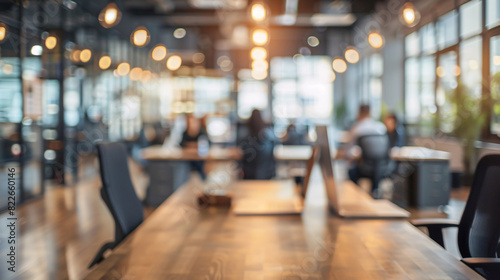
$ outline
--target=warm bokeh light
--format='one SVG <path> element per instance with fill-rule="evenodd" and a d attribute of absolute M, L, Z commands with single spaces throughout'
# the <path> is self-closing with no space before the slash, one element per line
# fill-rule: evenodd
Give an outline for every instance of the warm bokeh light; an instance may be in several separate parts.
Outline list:
<path fill-rule="evenodd" d="M 7 35 L 7 27 L 4 23 L 0 22 L 0 42 L 4 41 L 6 39 Z"/>
<path fill-rule="evenodd" d="M 332 64 L 333 68 L 333 70 L 337 72 L 338 73 L 343 73 L 347 70 L 347 66 L 346 62 L 342 59 L 341 58 L 337 58 L 335 59 L 334 59 Z"/>
<path fill-rule="evenodd" d="M 317 47 L 320 43 L 319 39 L 315 36 L 309 36 L 307 40 L 308 45 L 312 47 Z"/>
<path fill-rule="evenodd" d="M 169 69 L 170 71 L 174 71 L 178 69 L 179 69 L 182 64 L 182 60 L 180 56 L 176 55 L 172 55 L 174 56 L 169 57 L 166 64 L 168 70 Z"/>
<path fill-rule="evenodd" d="M 456 65 L 455 65 L 454 69 L 454 73 L 452 73 L 456 76 L 459 76 L 461 74 L 461 70 L 460 66 Z"/>
<path fill-rule="evenodd" d="M 267 71 L 267 70 L 252 69 L 251 74 L 252 78 L 256 80 L 262 80 L 266 79 L 268 74 Z"/>
<path fill-rule="evenodd" d="M 42 54 L 43 50 L 42 46 L 40 45 L 34 45 L 31 49 L 31 54 L 35 56 L 40 56 Z"/>
<path fill-rule="evenodd" d="M 259 22 L 260 22 L 266 19 L 266 10 L 265 6 L 261 3 L 256 3 L 252 5 L 251 10 L 251 16 L 254 21 Z"/>
<path fill-rule="evenodd" d="M 184 38 L 186 36 L 187 32 L 184 28 L 178 28 L 174 30 L 173 35 L 175 38 L 180 39 Z"/>
<path fill-rule="evenodd" d="M 354 64 L 358 62 L 360 58 L 358 51 L 353 47 L 348 47 L 345 52 L 345 57 L 346 61 L 352 64 Z"/>
<path fill-rule="evenodd" d="M 92 53 L 90 49 L 85 49 L 80 52 L 80 56 L 79 57 L 81 62 L 85 63 L 89 61 L 91 59 L 92 55 Z"/>
<path fill-rule="evenodd" d="M 80 55 L 81 51 L 79 50 L 76 50 L 72 51 L 72 52 L 70 56 L 71 61 L 75 63 L 78 63 L 80 60 Z"/>
<path fill-rule="evenodd" d="M 368 41 L 369 43 L 372 47 L 377 49 L 382 47 L 384 43 L 383 36 L 376 31 L 372 31 L 368 36 Z"/>
<path fill-rule="evenodd" d="M 103 70 L 104 70 L 108 69 L 111 65 L 112 61 L 110 57 L 111 56 L 102 56 L 99 60 L 99 68 Z"/>
<path fill-rule="evenodd" d="M 56 37 L 51 35 L 52 36 L 48 36 L 45 40 L 45 45 L 47 48 L 47 49 L 51 50 L 55 48 L 57 44 L 57 39 Z"/>
<path fill-rule="evenodd" d="M 253 47 L 251 51 L 251 58 L 254 60 L 263 60 L 267 58 L 267 52 L 265 48 L 261 47 Z"/>
<path fill-rule="evenodd" d="M 13 66 L 10 64 L 3 64 L 2 69 L 2 70 L 5 75 L 9 75 L 13 73 Z"/>
<path fill-rule="evenodd" d="M 265 45 L 268 41 L 268 34 L 266 30 L 262 29 L 256 29 L 253 33 L 252 39 L 253 39 L 254 44 L 258 45 L 259 46 Z"/>
<path fill-rule="evenodd" d="M 269 66 L 268 62 L 265 60 L 256 60 L 252 62 L 252 69 L 267 70 Z"/>
<path fill-rule="evenodd" d="M 150 36 L 149 32 L 147 28 L 143 26 L 141 26 L 134 30 L 134 31 L 131 35 L 131 36 L 130 40 L 132 44 L 138 47 L 142 47 L 146 46 L 149 42 L 150 38 Z"/>
<path fill-rule="evenodd" d="M 142 72 L 143 72 L 141 68 L 139 67 L 135 67 L 130 70 L 129 77 L 132 81 L 138 81 L 140 80 L 142 76 Z"/>
<path fill-rule="evenodd" d="M 152 76 L 152 75 L 151 71 L 147 70 L 143 70 L 145 71 L 142 71 L 141 80 L 141 82 L 145 83 L 146 82 L 150 80 Z"/>
<path fill-rule="evenodd" d="M 116 71 L 117 69 L 117 74 L 121 76 L 125 76 L 129 73 L 130 69 L 130 64 L 126 62 L 123 62 L 118 65 Z"/>
<path fill-rule="evenodd" d="M 334 83 L 333 82 L 335 81 L 336 77 L 336 76 L 335 72 L 331 71 L 330 76 L 330 82 Z"/>
<path fill-rule="evenodd" d="M 154 61 L 160 61 L 162 60 L 166 57 L 167 53 L 168 52 L 166 47 L 162 44 L 159 44 L 155 46 L 151 54 Z"/>
<path fill-rule="evenodd" d="M 419 23 L 420 19 L 420 14 L 419 12 L 411 2 L 408 2 L 404 4 L 399 13 L 399 16 L 401 23 L 409 27 L 413 27 Z"/>
<path fill-rule="evenodd" d="M 121 12 L 116 4 L 112 2 L 107 5 L 100 13 L 98 17 L 98 19 L 101 25 L 106 28 L 110 28 L 117 25 L 120 22 L 121 18 Z"/>
<path fill-rule="evenodd" d="M 436 69 L 436 75 L 441 78 L 445 76 L 446 74 L 446 69 L 442 66 L 438 66 Z"/>
<path fill-rule="evenodd" d="M 204 62 L 205 60 L 205 55 L 202 53 L 195 53 L 194 55 L 193 53 L 192 59 L 193 63 L 199 64 Z"/>

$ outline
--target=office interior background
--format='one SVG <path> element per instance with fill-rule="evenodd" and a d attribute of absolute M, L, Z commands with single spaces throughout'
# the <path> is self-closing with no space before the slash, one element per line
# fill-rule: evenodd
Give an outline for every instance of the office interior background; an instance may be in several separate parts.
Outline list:
<path fill-rule="evenodd" d="M 395 112 L 404 128 L 406 141 L 409 145 L 421 146 L 451 152 L 452 185 L 468 187 L 478 159 L 485 153 L 499 153 L 500 144 L 500 2 L 496 0 L 377 0 L 279 0 L 267 1 L 235 0 L 132 0 L 98 1 L 63 0 L 18 1 L 0 0 L 0 198 L 7 192 L 6 182 L 12 167 L 18 171 L 16 201 L 19 207 L 43 198 L 48 188 L 67 188 L 98 174 L 94 144 L 100 142 L 126 142 L 131 158 L 137 158 L 137 151 L 147 146 L 167 142 L 179 115 L 190 114 L 205 119 L 211 143 L 223 147 L 237 145 L 240 130 L 254 109 L 259 109 L 277 138 L 283 137 L 290 123 L 312 143 L 316 140 L 315 125 L 328 125 L 334 132 L 335 141 L 339 142 L 355 120 L 360 104 L 370 104 L 372 118 L 380 119 L 389 112 Z M 7 199 L 0 199 L 0 212 L 8 209 Z"/>

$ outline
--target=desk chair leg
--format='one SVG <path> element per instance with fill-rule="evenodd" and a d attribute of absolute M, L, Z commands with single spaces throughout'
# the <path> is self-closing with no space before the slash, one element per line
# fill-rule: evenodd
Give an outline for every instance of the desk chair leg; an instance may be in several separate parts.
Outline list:
<path fill-rule="evenodd" d="M 104 260 L 103 254 L 109 249 L 111 250 L 112 249 L 115 247 L 115 242 L 109 242 L 105 244 L 100 248 L 100 249 L 88 267 L 89 269 L 93 267 L 95 265 L 99 263 Z"/>

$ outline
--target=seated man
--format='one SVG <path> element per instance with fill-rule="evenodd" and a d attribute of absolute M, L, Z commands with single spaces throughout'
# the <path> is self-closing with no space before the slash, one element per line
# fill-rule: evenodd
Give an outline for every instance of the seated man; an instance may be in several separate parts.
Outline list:
<path fill-rule="evenodd" d="M 359 138 L 363 136 L 374 135 L 386 135 L 387 133 L 385 125 L 371 117 L 369 105 L 361 105 L 359 108 L 357 121 L 349 130 L 347 143 L 340 149 L 337 155 L 337 158 L 343 158 L 349 160 L 349 170 L 348 172 L 350 180 L 357 184 L 359 180 L 359 178 L 367 174 L 361 174 L 358 163 L 360 150 L 353 148 L 357 146 Z M 373 183 L 372 192 L 376 192 L 377 185 Z"/>

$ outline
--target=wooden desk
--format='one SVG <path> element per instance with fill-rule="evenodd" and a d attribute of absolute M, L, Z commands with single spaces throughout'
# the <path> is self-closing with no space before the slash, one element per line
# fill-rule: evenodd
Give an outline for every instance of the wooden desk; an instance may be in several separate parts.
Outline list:
<path fill-rule="evenodd" d="M 239 148 L 235 147 L 215 148 L 210 148 L 208 154 L 204 156 L 200 156 L 197 149 L 169 149 L 165 148 L 160 145 L 155 145 L 141 150 L 143 160 L 154 161 L 216 161 L 239 160 L 242 158 L 242 152 Z"/>
<path fill-rule="evenodd" d="M 303 216 L 261 216 L 245 217 L 232 215 L 229 209 L 212 208 L 200 209 L 195 206 L 196 190 L 195 186 L 185 185 L 160 206 L 157 210 L 101 263 L 90 272 L 86 279 L 250 279 L 427 279 L 483 279 L 406 221 L 382 220 L 344 220 L 330 215 L 326 210 L 324 197 L 314 195 L 307 199 Z M 239 196 L 257 192 L 272 191 L 265 187 L 252 190 L 246 189 L 240 185 Z M 323 186 L 314 183 L 316 191 Z"/>

